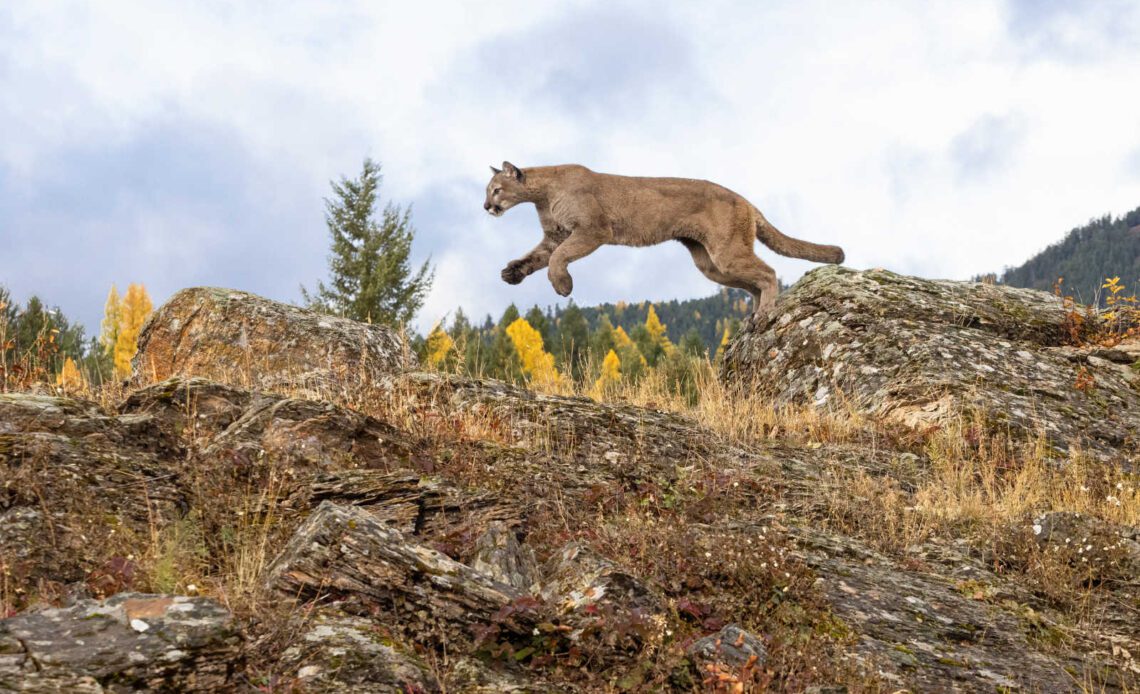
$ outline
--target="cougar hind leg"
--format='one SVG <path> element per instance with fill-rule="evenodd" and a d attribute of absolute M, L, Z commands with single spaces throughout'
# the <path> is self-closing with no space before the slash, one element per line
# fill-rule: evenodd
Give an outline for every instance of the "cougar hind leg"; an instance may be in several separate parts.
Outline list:
<path fill-rule="evenodd" d="M 703 245 L 696 241 L 681 237 L 679 240 L 689 251 L 698 270 L 709 279 L 719 284 L 744 290 L 754 293 L 754 287 L 720 271 L 713 262 L 709 254 Z"/>
<path fill-rule="evenodd" d="M 778 288 L 778 283 L 775 271 L 758 257 L 754 252 L 756 220 L 750 206 L 737 206 L 732 219 L 732 229 L 722 237 L 723 243 L 706 245 L 706 250 L 715 268 L 730 279 L 732 286 L 740 286 L 750 292 L 753 298 L 753 311 L 768 313 L 774 305 Z"/>

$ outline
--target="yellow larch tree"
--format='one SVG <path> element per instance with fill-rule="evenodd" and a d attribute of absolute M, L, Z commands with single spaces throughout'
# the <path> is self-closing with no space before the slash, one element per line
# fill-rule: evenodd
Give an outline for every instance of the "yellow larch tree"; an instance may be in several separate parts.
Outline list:
<path fill-rule="evenodd" d="M 726 325 L 724 329 L 722 337 L 715 355 L 715 360 L 720 360 L 728 346 L 730 337 L 730 327 Z"/>
<path fill-rule="evenodd" d="M 511 340 L 518 354 L 522 367 L 523 372 L 527 375 L 532 383 L 539 385 L 550 385 L 558 383 L 561 378 L 554 365 L 554 356 L 545 351 L 541 334 L 528 323 L 525 318 L 519 317 L 506 328 L 506 333 Z"/>
<path fill-rule="evenodd" d="M 620 359 L 612 348 L 604 358 L 600 377 L 595 381 L 594 388 L 595 392 L 599 397 L 604 393 L 620 383 L 621 379 L 621 364 Z"/>
<path fill-rule="evenodd" d="M 116 287 L 113 283 L 105 303 L 105 311 L 99 338 L 99 342 L 105 355 L 113 358 L 121 323 L 121 299 Z"/>
<path fill-rule="evenodd" d="M 667 354 L 672 351 L 673 346 L 666 334 L 666 327 L 660 320 L 652 303 L 649 306 L 645 325 L 648 332 L 654 345 L 659 345 L 664 353 Z"/>
<path fill-rule="evenodd" d="M 634 383 L 642 376 L 648 367 L 648 362 L 636 344 L 620 325 L 613 330 L 614 350 L 619 358 L 619 364 L 623 377 L 627 382 Z"/>
<path fill-rule="evenodd" d="M 447 332 L 443 330 L 442 324 L 437 323 L 428 336 L 426 342 L 426 353 L 428 364 L 434 367 L 439 367 L 445 365 L 452 354 L 454 347 L 454 341 Z"/>
<path fill-rule="evenodd" d="M 138 349 L 138 339 L 142 326 L 153 311 L 153 305 L 143 284 L 131 284 L 123 298 L 120 310 L 120 324 L 114 350 L 114 366 L 116 375 L 121 378 L 129 377 L 131 373 L 131 361 Z"/>
<path fill-rule="evenodd" d="M 57 375 L 56 384 L 62 388 L 67 392 L 73 392 L 81 389 L 85 383 L 85 379 L 74 361 L 71 357 L 67 357 L 59 374 Z"/>

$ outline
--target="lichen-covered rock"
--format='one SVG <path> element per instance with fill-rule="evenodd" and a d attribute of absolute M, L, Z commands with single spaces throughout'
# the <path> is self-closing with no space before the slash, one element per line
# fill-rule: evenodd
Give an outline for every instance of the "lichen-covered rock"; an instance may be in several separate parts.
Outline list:
<path fill-rule="evenodd" d="M 915 427 L 936 424 L 978 409 L 994 424 L 1030 436 L 1042 432 L 1060 449 L 1076 443 L 1100 456 L 1137 460 L 1140 440 L 1140 382 L 1124 356 L 1064 347 L 1064 311 L 1056 297 L 1038 291 L 977 283 L 927 280 L 876 270 L 861 272 L 833 266 L 812 270 L 782 297 L 770 318 L 753 317 L 727 349 L 721 376 L 780 402 L 852 409 Z"/>
<path fill-rule="evenodd" d="M 225 383 L 270 391 L 336 393 L 368 383 L 382 375 L 410 367 L 414 359 L 395 331 L 389 328 L 326 315 L 235 290 L 215 288 L 192 288 L 179 291 L 157 310 L 144 327 L 139 337 L 139 350 L 133 361 L 134 379 L 141 383 L 160 381 L 173 375 L 206 377 Z"/>
<path fill-rule="evenodd" d="M 734 624 L 729 624 L 716 633 L 699 639 L 690 645 L 686 652 L 693 658 L 702 674 L 708 676 L 727 675 L 743 682 L 747 677 L 749 671 L 763 667 L 767 653 L 763 642 L 754 635 Z"/>
<path fill-rule="evenodd" d="M 495 521 L 489 524 L 485 532 L 476 540 L 472 567 L 502 583 L 512 586 L 522 591 L 529 591 L 537 579 L 538 569 L 533 552 L 530 548 L 520 545 L 513 529 L 501 521 Z"/>
<path fill-rule="evenodd" d="M 500 610 L 526 597 L 522 593 L 444 555 L 436 550 L 409 541 L 402 533 L 387 526 L 361 508 L 341 506 L 325 501 L 306 519 L 269 570 L 267 584 L 288 597 L 334 596 L 346 600 L 345 608 L 389 616 L 389 624 L 409 637 L 428 642 L 472 639 L 474 628 L 494 622 L 502 629 L 524 634 L 532 621 L 524 611 L 499 619 Z"/>
<path fill-rule="evenodd" d="M 1032 523 L 1032 531 L 1035 538 L 1047 551 L 1061 555 L 1079 569 L 1082 574 L 1098 581 L 1105 580 L 1133 581 L 1140 573 L 1140 529 L 1131 527 L 1114 527 L 1099 519 L 1073 512 L 1050 512 L 1035 518 Z"/>
<path fill-rule="evenodd" d="M 364 467 L 391 470 L 410 466 L 416 457 L 416 442 L 390 425 L 361 413 L 323 401 L 289 398 L 268 395 L 255 398 L 231 424 L 215 436 L 203 450 L 204 456 L 223 456 L 251 458 L 267 454 L 298 468 L 323 471 L 347 468 Z"/>
<path fill-rule="evenodd" d="M 173 377 L 134 391 L 120 404 L 119 411 L 124 414 L 145 414 L 159 422 L 162 429 L 182 438 L 196 440 L 208 440 L 223 431 L 241 417 L 252 402 L 263 396 L 256 393 L 201 378 L 185 378 Z"/>
<path fill-rule="evenodd" d="M 818 583 L 836 615 L 852 628 L 858 641 L 855 650 L 866 670 L 896 686 L 924 692 L 975 691 L 1079 691 L 1068 669 L 1080 673 L 1087 664 L 1044 654 L 1028 642 L 1032 627 L 1019 616 L 1016 609 L 1001 609 L 956 589 L 953 583 L 934 573 L 909 570 L 852 538 L 806 527 L 793 529 L 801 543 L 801 556 L 819 575 Z"/>
<path fill-rule="evenodd" d="M 353 616 L 323 611 L 315 614 L 294 643 L 284 653 L 279 663 L 283 668 L 293 672 L 293 680 L 306 692 L 330 694 L 349 691 L 361 694 L 430 694 L 441 691 L 439 683 L 427 665 L 408 648 L 395 641 L 387 630 L 375 621 Z"/>
<path fill-rule="evenodd" d="M 232 691 L 236 684 L 232 676 L 240 667 L 240 641 L 230 613 L 215 602 L 201 598 L 123 593 L 103 601 L 81 601 L 71 607 L 27 612 L 0 622 L 0 690 L 27 692 L 129 692 L 133 691 L 204 692 Z"/>

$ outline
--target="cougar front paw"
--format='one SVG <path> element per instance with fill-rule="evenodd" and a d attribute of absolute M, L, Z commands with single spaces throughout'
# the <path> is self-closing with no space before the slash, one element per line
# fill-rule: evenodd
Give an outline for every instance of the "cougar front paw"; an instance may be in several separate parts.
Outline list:
<path fill-rule="evenodd" d="M 551 274 L 549 277 L 551 283 L 556 292 L 561 296 L 565 297 L 571 294 L 573 286 L 573 281 L 570 275 L 568 274 L 557 275 Z"/>
<path fill-rule="evenodd" d="M 511 261 L 501 272 L 501 277 L 504 282 L 514 285 L 521 283 L 526 276 L 524 269 L 524 263 L 520 261 Z"/>

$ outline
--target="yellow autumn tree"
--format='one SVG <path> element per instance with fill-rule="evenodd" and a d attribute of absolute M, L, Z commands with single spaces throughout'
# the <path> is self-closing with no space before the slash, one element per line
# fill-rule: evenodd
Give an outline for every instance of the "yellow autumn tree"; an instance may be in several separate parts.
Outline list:
<path fill-rule="evenodd" d="M 622 375 L 630 382 L 636 382 L 648 367 L 648 362 L 635 343 L 622 327 L 618 326 L 613 330 L 614 350 L 619 358 L 619 365 Z"/>
<path fill-rule="evenodd" d="M 67 357 L 60 372 L 57 376 L 56 380 L 56 384 L 68 392 L 80 390 L 83 387 L 85 380 L 72 357 Z"/>
<path fill-rule="evenodd" d="M 446 364 L 454 348 L 454 341 L 447 332 L 443 330 L 441 324 L 437 324 L 429 334 L 426 341 L 426 354 L 429 365 L 436 367 Z"/>
<path fill-rule="evenodd" d="M 730 329 L 727 325 L 725 328 L 715 356 L 715 360 L 720 360 L 722 357 L 729 343 L 730 335 Z"/>
<path fill-rule="evenodd" d="M 105 311 L 99 338 L 99 342 L 105 355 L 113 358 L 117 339 L 119 334 L 121 322 L 121 299 L 116 287 L 113 283 L 105 303 Z"/>
<path fill-rule="evenodd" d="M 120 323 L 114 349 L 114 364 L 115 374 L 122 379 L 131 375 L 131 361 L 138 349 L 138 339 L 142 326 L 153 311 L 153 306 L 143 284 L 131 284 L 123 298 L 120 309 Z"/>
<path fill-rule="evenodd" d="M 596 394 L 600 395 L 620 383 L 621 377 L 621 364 L 620 359 L 614 350 L 610 349 L 603 361 L 601 374 L 594 386 Z"/>
<path fill-rule="evenodd" d="M 654 307 L 651 303 L 649 306 L 645 325 L 653 344 L 660 347 L 666 355 L 673 350 L 673 346 L 666 334 L 666 326 L 660 321 Z"/>
<path fill-rule="evenodd" d="M 506 333 L 511 340 L 518 354 L 522 367 L 523 372 L 527 375 L 532 383 L 539 385 L 551 385 L 560 382 L 560 376 L 554 365 L 554 356 L 544 350 L 544 345 L 541 334 L 528 323 L 525 318 L 519 317 L 506 328 Z"/>

